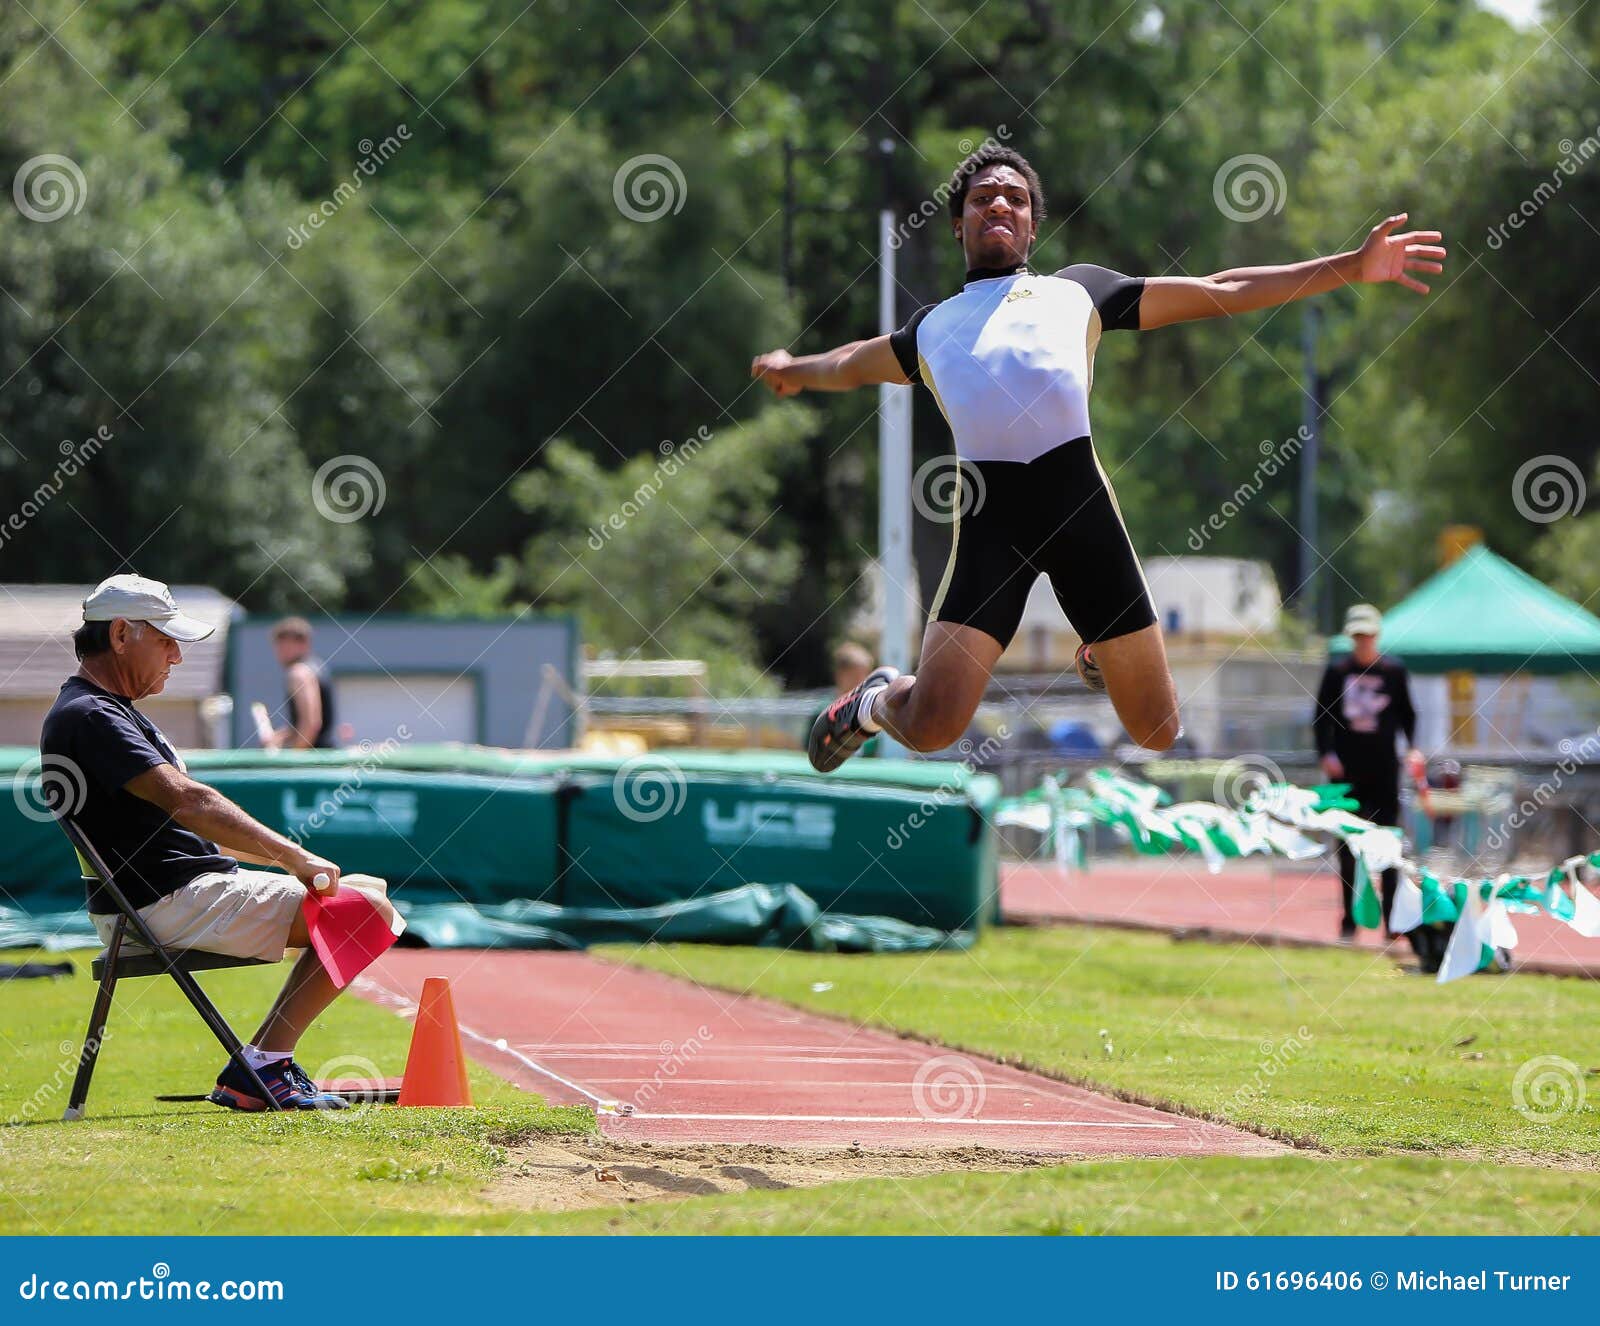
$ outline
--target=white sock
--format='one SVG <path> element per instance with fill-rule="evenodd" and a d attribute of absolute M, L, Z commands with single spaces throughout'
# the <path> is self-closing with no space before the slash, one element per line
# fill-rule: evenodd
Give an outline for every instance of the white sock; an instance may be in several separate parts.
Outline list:
<path fill-rule="evenodd" d="M 247 1064 L 258 1072 L 269 1064 L 290 1058 L 293 1052 L 288 1051 L 263 1051 L 252 1045 L 244 1045 L 242 1049 L 242 1056 Z"/>
<path fill-rule="evenodd" d="M 883 706 L 889 686 L 885 683 L 864 693 L 858 711 L 857 720 L 862 729 L 869 733 L 875 733 L 881 730 L 883 719 Z"/>

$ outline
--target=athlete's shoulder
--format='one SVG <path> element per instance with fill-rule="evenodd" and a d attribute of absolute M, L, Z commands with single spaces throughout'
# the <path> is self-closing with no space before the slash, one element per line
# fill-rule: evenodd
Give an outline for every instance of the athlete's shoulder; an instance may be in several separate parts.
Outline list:
<path fill-rule="evenodd" d="M 889 334 L 890 347 L 910 383 L 917 384 L 922 382 L 918 349 L 918 332 L 929 315 L 951 301 L 945 300 L 938 304 L 925 305 L 917 310 L 898 328 Z"/>
<path fill-rule="evenodd" d="M 1102 266 L 1090 263 L 1076 263 L 1064 267 L 1051 274 L 1056 278 L 1076 281 L 1081 284 L 1106 279 L 1126 279 L 1123 274 Z"/>
<path fill-rule="evenodd" d="M 1055 274 L 1058 278 L 1074 282 L 1086 290 L 1101 317 L 1102 325 L 1106 330 L 1137 330 L 1139 326 L 1139 306 L 1145 283 L 1143 277 L 1133 277 L 1095 264 L 1079 263 L 1062 268 Z"/>

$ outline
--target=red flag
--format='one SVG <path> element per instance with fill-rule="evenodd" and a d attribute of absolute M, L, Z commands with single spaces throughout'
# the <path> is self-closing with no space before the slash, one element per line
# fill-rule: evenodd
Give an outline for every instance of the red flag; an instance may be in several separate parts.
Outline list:
<path fill-rule="evenodd" d="M 392 926 L 370 898 L 358 889 L 341 884 L 332 895 L 308 893 L 303 903 L 303 910 L 313 947 L 337 988 L 341 989 L 393 945 L 404 928 L 404 921 L 396 914 Z"/>

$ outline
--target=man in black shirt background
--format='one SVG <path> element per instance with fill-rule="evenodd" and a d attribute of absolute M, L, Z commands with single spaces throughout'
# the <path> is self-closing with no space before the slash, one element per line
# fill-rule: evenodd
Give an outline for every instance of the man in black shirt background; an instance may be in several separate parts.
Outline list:
<path fill-rule="evenodd" d="M 214 628 L 179 611 L 166 585 L 142 577 L 120 574 L 103 582 L 84 600 L 84 621 L 72 637 L 80 668 L 64 682 L 41 730 L 42 776 L 56 816 L 71 816 L 105 859 L 119 885 L 161 944 L 279 962 L 291 946 L 305 950 L 244 1054 L 282 1109 L 342 1108 L 344 1100 L 321 1092 L 292 1058 L 299 1037 L 339 993 L 311 945 L 301 903 L 321 875 L 325 891 L 338 887 L 340 868 L 266 827 L 215 790 L 190 778 L 174 748 L 134 702 L 160 692 L 183 657 L 181 645 L 205 639 Z M 268 1104 L 241 1065 L 230 1059 L 210 1096 L 212 1102 L 241 1110 L 264 1110 Z M 104 940 L 116 924 L 114 908 L 101 888 L 90 886 L 89 913 Z M 240 869 L 240 861 L 278 867 L 287 873 Z M 374 898 L 374 904 L 393 923 L 390 903 Z"/>
<path fill-rule="evenodd" d="M 333 695 L 324 664 L 312 651 L 312 627 L 303 617 L 288 617 L 275 624 L 271 636 L 275 654 L 285 674 L 288 721 L 285 726 L 274 730 L 263 741 L 263 746 L 270 749 L 330 749 L 336 746 Z"/>
<path fill-rule="evenodd" d="M 1404 736 L 1409 758 L 1414 752 L 1415 716 L 1406 669 L 1401 662 L 1378 651 L 1382 614 L 1371 604 L 1358 604 L 1348 611 L 1343 628 L 1353 644 L 1350 654 L 1330 662 L 1321 682 L 1313 725 L 1322 770 L 1330 781 L 1347 782 L 1362 817 L 1378 825 L 1398 826 L 1401 764 L 1396 737 Z M 1352 940 L 1356 927 L 1353 915 L 1354 857 L 1341 843 L 1339 857 L 1343 902 L 1341 939 Z M 1398 871 L 1391 869 L 1382 874 L 1382 910 L 1386 931 L 1398 879 Z"/>

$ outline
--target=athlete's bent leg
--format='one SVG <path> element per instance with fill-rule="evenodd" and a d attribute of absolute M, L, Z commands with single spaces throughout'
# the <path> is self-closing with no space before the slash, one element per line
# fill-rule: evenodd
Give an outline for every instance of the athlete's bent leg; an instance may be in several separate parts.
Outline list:
<path fill-rule="evenodd" d="M 893 681 L 877 710 L 882 728 L 907 748 L 920 752 L 936 751 L 956 743 L 968 727 L 980 703 L 995 664 L 1003 651 L 1000 642 L 984 631 L 942 620 L 927 624 L 917 673 Z"/>
<path fill-rule="evenodd" d="M 1158 751 L 1170 749 L 1182 729 L 1176 692 L 1166 657 L 1163 634 L 1159 624 L 1154 624 L 1114 638 L 1092 642 L 1092 654 L 1104 677 L 1112 705 L 1132 740 L 1143 747 Z"/>

